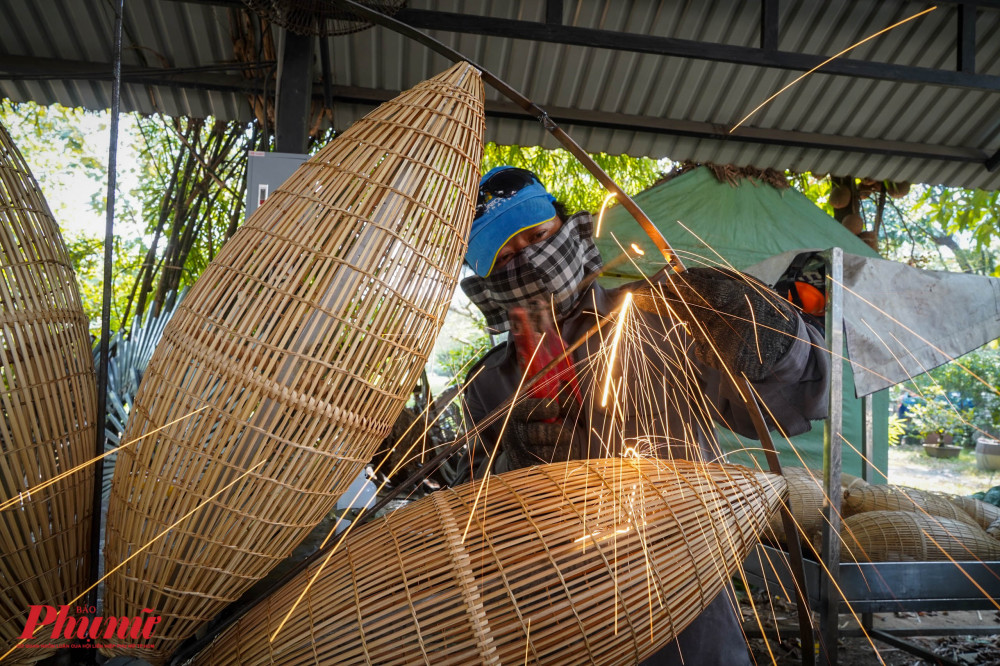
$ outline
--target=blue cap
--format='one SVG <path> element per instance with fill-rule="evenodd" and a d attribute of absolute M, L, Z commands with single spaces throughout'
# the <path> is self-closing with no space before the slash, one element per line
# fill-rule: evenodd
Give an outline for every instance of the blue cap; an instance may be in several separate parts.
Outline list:
<path fill-rule="evenodd" d="M 478 276 L 487 277 L 493 269 L 498 253 L 511 238 L 522 231 L 552 220 L 557 215 L 554 205 L 555 199 L 536 178 L 533 183 L 520 189 L 512 196 L 504 198 L 496 197 L 486 202 L 482 214 L 473 221 L 465 261 Z M 514 167 L 502 166 L 491 170 L 481 178 L 481 186 L 496 172 Z"/>

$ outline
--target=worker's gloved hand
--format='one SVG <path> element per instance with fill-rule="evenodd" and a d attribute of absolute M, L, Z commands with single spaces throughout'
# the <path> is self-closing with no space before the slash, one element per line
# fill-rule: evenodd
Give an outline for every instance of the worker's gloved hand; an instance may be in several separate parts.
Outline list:
<path fill-rule="evenodd" d="M 583 457 L 574 445 L 574 424 L 566 419 L 566 415 L 555 399 L 524 399 L 514 405 L 504 433 L 501 440 L 501 444 L 508 457 L 509 469 L 515 469 L 554 462 L 565 461 L 572 458 Z"/>
<path fill-rule="evenodd" d="M 653 285 L 634 294 L 635 304 L 643 310 L 665 314 L 665 303 L 685 323 L 694 340 L 695 354 L 699 360 L 716 369 L 727 368 L 735 374 L 743 373 L 751 381 L 759 381 L 767 377 L 776 363 L 786 354 L 794 342 L 798 327 L 799 317 L 792 305 L 760 281 L 739 272 L 719 268 L 695 267 L 678 274 L 664 275 Z"/>

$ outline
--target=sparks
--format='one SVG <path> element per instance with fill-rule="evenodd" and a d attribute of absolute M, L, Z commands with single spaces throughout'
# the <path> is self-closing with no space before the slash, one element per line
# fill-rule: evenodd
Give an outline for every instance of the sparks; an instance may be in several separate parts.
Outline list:
<path fill-rule="evenodd" d="M 598 219 L 595 231 L 595 238 L 600 236 L 601 225 L 605 211 L 610 201 L 615 198 L 616 195 L 614 193 L 610 193 L 605 197 L 603 201 L 599 212 Z"/>
<path fill-rule="evenodd" d="M 850 46 L 812 68 L 795 79 L 783 87 L 756 107 L 729 130 L 729 134 L 733 132 L 758 111 L 788 89 L 803 79 L 831 62 L 863 44 L 891 30 L 930 12 L 935 10 L 937 7 L 933 6 L 898 22 L 883 29 Z"/>
<path fill-rule="evenodd" d="M 621 337 L 627 313 L 632 300 L 632 296 L 631 292 L 627 292 L 624 298 L 611 344 L 610 357 L 608 364 L 606 377 L 601 402 L 601 407 L 606 407 L 611 382 L 612 374 L 617 354 L 617 350 Z"/>

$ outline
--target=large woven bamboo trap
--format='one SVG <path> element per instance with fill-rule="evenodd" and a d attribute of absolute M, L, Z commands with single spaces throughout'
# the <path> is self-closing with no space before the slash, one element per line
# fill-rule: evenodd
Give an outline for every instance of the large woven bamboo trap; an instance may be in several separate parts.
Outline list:
<path fill-rule="evenodd" d="M 842 561 L 849 561 L 983 561 L 1000 559 L 1000 542 L 986 534 L 980 526 L 971 523 L 913 511 L 874 510 L 845 518 L 842 527 Z"/>
<path fill-rule="evenodd" d="M 34 493 L 32 489 L 90 459 L 96 447 L 96 387 L 88 327 L 68 255 L 56 223 L 24 159 L 13 144 L 5 128 L 0 125 L 0 328 L 2 340 L 0 407 L 2 411 L 0 449 L 0 502 L 22 497 L 18 504 L 0 513 L 0 656 L 17 643 L 31 604 L 57 605 L 68 602 L 84 590 L 89 572 L 89 551 L 93 490 L 93 468 L 88 467 Z M 44 650 L 18 648 L 8 659 L 10 663 L 31 662 L 44 656 Z"/>
<path fill-rule="evenodd" d="M 106 557 L 109 570 L 157 538 L 148 549 L 107 580 L 107 613 L 127 617 L 150 607 L 163 618 L 156 631 L 156 650 L 142 655 L 158 661 L 289 554 L 334 505 L 390 429 L 425 364 L 454 291 L 475 202 L 484 127 L 482 84 L 477 70 L 462 63 L 387 102 L 346 131 L 305 164 L 254 214 L 204 272 L 166 329 L 139 389 L 114 476 L 108 519 Z M 177 520 L 200 505 L 198 511 L 158 539 Z M 130 447 L 127 443 L 166 425 L 162 430 Z"/>
<path fill-rule="evenodd" d="M 550 464 L 494 476 L 477 504 L 478 484 L 440 491 L 363 528 L 340 546 L 273 641 L 269 641 L 319 566 L 312 567 L 255 607 L 196 658 L 198 664 L 435 664 L 635 664 L 670 641 L 720 592 L 780 503 L 783 479 L 731 465 L 615 458 Z"/>
<path fill-rule="evenodd" d="M 844 492 L 842 505 L 844 515 L 848 516 L 871 511 L 914 511 L 974 525 L 978 525 L 975 519 L 964 510 L 942 495 L 927 491 L 899 486 L 890 486 L 874 484 L 860 487 L 856 486 Z"/>
<path fill-rule="evenodd" d="M 985 529 L 997 522 L 1000 518 L 1000 508 L 989 503 L 970 497 L 951 494 L 947 494 L 942 496 L 944 497 L 963 510 L 978 524 Z"/>
<path fill-rule="evenodd" d="M 785 466 L 783 472 L 787 486 L 788 500 L 794 522 L 798 530 L 809 541 L 819 534 L 824 522 L 823 508 L 826 495 L 821 483 L 821 472 L 815 476 L 808 468 Z M 783 542 L 786 538 L 780 512 L 771 517 L 769 527 L 777 538 Z"/>

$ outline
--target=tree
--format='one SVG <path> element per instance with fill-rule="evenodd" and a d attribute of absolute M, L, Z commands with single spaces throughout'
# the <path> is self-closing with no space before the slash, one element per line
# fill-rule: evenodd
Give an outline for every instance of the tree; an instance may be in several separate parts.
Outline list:
<path fill-rule="evenodd" d="M 144 223 L 148 243 L 143 244 L 143 257 L 131 286 L 121 323 L 126 326 L 130 318 L 141 318 L 149 306 L 154 314 L 177 293 L 192 284 L 236 229 L 242 217 L 245 197 L 246 153 L 257 139 L 252 129 L 241 123 L 206 119 L 183 119 L 155 116 L 137 121 L 141 137 L 140 156 L 142 176 L 139 186 L 130 193 L 139 210 L 127 210 L 125 214 L 138 214 Z"/>
<path fill-rule="evenodd" d="M 557 199 L 565 204 L 570 211 L 587 210 L 594 212 L 598 211 L 608 193 L 581 163 L 568 151 L 561 149 L 550 150 L 536 147 L 507 146 L 489 143 L 485 146 L 481 169 L 483 173 L 497 166 L 506 165 L 521 167 L 533 171 Z M 614 156 L 601 153 L 591 156 L 627 194 L 634 195 L 651 186 L 660 178 L 671 163 L 644 157 Z"/>

